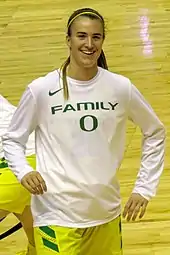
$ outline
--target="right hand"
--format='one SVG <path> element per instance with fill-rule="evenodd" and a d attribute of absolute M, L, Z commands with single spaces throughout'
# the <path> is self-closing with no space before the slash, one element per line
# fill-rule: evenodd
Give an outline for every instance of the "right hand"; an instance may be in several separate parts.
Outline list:
<path fill-rule="evenodd" d="M 45 182 L 43 178 L 42 177 L 39 172 L 33 171 L 30 172 L 24 176 L 21 180 L 21 184 L 31 193 L 35 195 L 39 195 L 42 194 L 47 191 L 47 187 Z"/>

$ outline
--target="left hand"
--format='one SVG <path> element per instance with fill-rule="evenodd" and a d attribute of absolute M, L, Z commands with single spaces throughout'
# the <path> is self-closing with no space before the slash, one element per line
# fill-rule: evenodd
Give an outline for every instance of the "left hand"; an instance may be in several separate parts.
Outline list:
<path fill-rule="evenodd" d="M 139 216 L 140 220 L 143 217 L 146 211 L 146 208 L 148 204 L 148 200 L 143 197 L 139 194 L 135 193 L 132 193 L 128 201 L 125 206 L 123 213 L 123 217 L 127 219 L 127 221 L 130 221 L 132 219 L 134 222 L 139 214 Z"/>

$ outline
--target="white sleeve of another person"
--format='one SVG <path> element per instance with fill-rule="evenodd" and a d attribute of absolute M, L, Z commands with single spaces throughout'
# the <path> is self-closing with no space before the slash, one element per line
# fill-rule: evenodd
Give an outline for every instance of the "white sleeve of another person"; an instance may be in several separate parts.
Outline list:
<path fill-rule="evenodd" d="M 8 127 L 14 113 L 16 109 L 16 107 L 10 103 L 9 103 L 7 99 L 5 99 L 1 94 L 0 97 L 0 158 L 3 158 L 4 156 L 3 148 L 2 143 L 2 137 L 6 131 Z"/>
<path fill-rule="evenodd" d="M 20 182 L 24 175 L 32 171 L 33 171 L 32 167 L 29 165 L 26 159 L 25 152 L 26 154 L 26 146 L 29 136 L 35 128 L 36 126 L 36 105 L 35 100 L 29 88 L 27 88 L 22 97 L 16 110 L 14 114 L 11 122 L 6 133 L 5 134 L 2 138 L 3 144 L 4 154 L 9 166 L 14 173 L 17 177 Z"/>

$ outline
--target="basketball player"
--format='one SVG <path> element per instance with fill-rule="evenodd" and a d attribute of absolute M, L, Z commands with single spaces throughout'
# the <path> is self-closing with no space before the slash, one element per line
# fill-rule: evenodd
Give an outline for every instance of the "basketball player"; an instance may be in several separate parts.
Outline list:
<path fill-rule="evenodd" d="M 22 254 L 32 255 L 36 254 L 35 251 L 35 247 L 33 233 L 33 225 L 32 216 L 30 210 L 30 193 L 20 184 L 15 176 L 8 167 L 8 166 L 5 160 L 2 145 L 1 137 L 6 131 L 14 113 L 17 108 L 11 104 L 0 94 L 0 220 L 7 216 L 9 213 L 13 213 L 19 220 L 22 224 L 28 239 L 28 248 L 27 252 L 17 253 Z M 26 153 L 28 162 L 35 168 L 35 157 L 33 156 L 35 153 L 35 141 L 34 136 L 32 133 L 27 144 L 27 149 Z"/>
<path fill-rule="evenodd" d="M 70 54 L 67 60 L 61 68 L 35 80 L 29 85 L 22 97 L 20 103 L 8 130 L 3 139 L 5 154 L 10 167 L 24 187 L 34 194 L 32 201 L 32 209 L 34 221 L 36 250 L 38 255 L 50 255 L 54 254 L 69 255 L 122 255 L 121 224 L 120 216 L 121 212 L 121 203 L 118 180 L 116 178 L 116 173 L 122 161 L 125 144 L 126 122 L 128 118 L 141 128 L 143 136 L 141 165 L 135 186 L 123 212 L 123 216 L 129 220 L 135 220 L 138 215 L 141 219 L 145 213 L 148 202 L 155 194 L 163 168 L 165 131 L 163 125 L 151 107 L 137 89 L 128 78 L 108 71 L 106 60 L 102 47 L 105 37 L 105 26 L 103 17 L 95 10 L 85 7 L 74 12 L 68 20 L 66 39 Z M 34 130 L 36 134 L 37 162 L 36 171 L 27 163 L 24 153 L 24 148 L 30 133 Z"/>

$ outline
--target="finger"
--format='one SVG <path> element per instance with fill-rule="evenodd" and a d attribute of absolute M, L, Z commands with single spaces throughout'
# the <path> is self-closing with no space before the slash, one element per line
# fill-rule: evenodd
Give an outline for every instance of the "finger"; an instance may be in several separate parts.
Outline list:
<path fill-rule="evenodd" d="M 127 215 L 128 211 L 131 206 L 133 202 L 131 199 L 129 199 L 125 206 L 123 213 L 123 215 L 124 219 Z"/>
<path fill-rule="evenodd" d="M 135 208 L 133 213 L 132 220 L 135 221 L 139 213 L 141 206 L 141 204 L 137 204 Z"/>
<path fill-rule="evenodd" d="M 47 187 L 45 182 L 41 175 L 37 172 L 37 177 L 41 184 L 44 191 L 46 192 L 47 191 Z"/>
<path fill-rule="evenodd" d="M 133 201 L 133 203 L 132 203 L 130 208 L 128 209 L 127 216 L 127 221 L 130 221 L 134 212 L 137 205 L 137 202 Z"/>
<path fill-rule="evenodd" d="M 36 191 L 33 189 L 32 188 L 27 182 L 28 181 L 22 181 L 21 183 L 24 187 L 25 188 L 31 193 L 34 194 L 36 194 Z"/>
<path fill-rule="evenodd" d="M 139 216 L 140 219 L 143 217 L 146 211 L 146 208 L 148 203 L 147 202 L 143 204 L 140 215 Z"/>
<path fill-rule="evenodd" d="M 27 180 L 28 185 L 32 186 L 31 187 L 35 192 L 35 194 L 38 194 L 36 195 L 40 194 L 39 189 L 38 189 L 36 184 L 35 184 L 33 180 L 35 180 L 33 178 L 35 177 L 32 176 L 28 179 Z"/>
<path fill-rule="evenodd" d="M 134 208 L 132 207 L 128 210 L 127 215 L 127 219 L 126 217 L 127 221 L 130 221 L 134 210 Z"/>
<path fill-rule="evenodd" d="M 37 190 L 39 194 L 43 194 L 43 189 L 41 184 L 39 180 L 36 175 L 34 176 L 32 176 L 32 181 L 35 185 L 36 189 Z"/>

